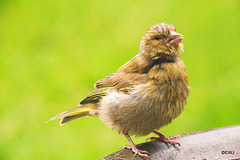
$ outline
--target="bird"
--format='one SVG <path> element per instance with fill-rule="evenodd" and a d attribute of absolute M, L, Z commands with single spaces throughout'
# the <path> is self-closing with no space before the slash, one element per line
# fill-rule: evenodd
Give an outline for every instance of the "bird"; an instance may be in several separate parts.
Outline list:
<path fill-rule="evenodd" d="M 131 146 L 123 145 L 123 149 L 131 149 L 135 155 L 139 155 L 141 157 L 149 158 L 149 154 L 147 151 L 138 149 L 132 140 L 130 136 L 144 136 L 149 134 L 152 132 L 158 136 L 156 137 L 150 137 L 146 140 L 160 140 L 164 142 L 180 146 L 180 143 L 172 140 L 178 138 L 176 137 L 169 138 L 157 131 L 157 130 L 166 125 L 167 125 L 180 114 L 187 102 L 187 100 L 190 90 L 190 86 L 188 80 L 187 71 L 184 63 L 181 59 L 181 53 L 185 51 L 182 43 L 183 35 L 177 33 L 174 25 L 163 22 L 150 27 L 140 41 L 140 49 L 138 54 L 122 66 L 115 72 L 101 79 L 94 84 L 94 90 L 87 95 L 84 99 L 80 101 L 78 107 L 68 110 L 57 115 L 48 121 L 61 118 L 60 125 L 61 125 L 81 117 L 88 116 L 92 116 L 97 117 L 111 129 L 116 131 L 121 134 L 125 135 Z"/>

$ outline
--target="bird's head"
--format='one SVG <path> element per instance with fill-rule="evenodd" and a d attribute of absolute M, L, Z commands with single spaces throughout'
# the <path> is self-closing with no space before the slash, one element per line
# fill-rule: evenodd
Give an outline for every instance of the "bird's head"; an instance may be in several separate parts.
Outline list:
<path fill-rule="evenodd" d="M 166 22 L 159 24 L 155 25 L 150 28 L 142 39 L 140 45 L 140 54 L 141 54 L 152 60 L 169 61 L 174 61 L 183 51 L 183 45 L 181 42 L 183 38 L 184 37 L 180 34 L 176 32 L 176 28 L 171 24 L 169 26 Z"/>

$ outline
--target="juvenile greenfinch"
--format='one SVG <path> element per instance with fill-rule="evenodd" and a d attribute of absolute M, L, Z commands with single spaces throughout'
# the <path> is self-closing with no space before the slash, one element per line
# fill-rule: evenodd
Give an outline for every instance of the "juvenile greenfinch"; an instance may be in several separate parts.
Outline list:
<path fill-rule="evenodd" d="M 177 33 L 175 28 L 172 24 L 162 23 L 151 27 L 143 37 L 140 43 L 140 50 L 138 54 L 128 62 L 121 67 L 116 72 L 109 75 L 100 80 L 95 83 L 95 89 L 82 100 L 77 107 L 61 113 L 49 120 L 61 118 L 60 125 L 64 124 L 72 120 L 88 115 L 97 117 L 110 128 L 126 136 L 131 145 L 132 146 L 121 146 L 126 149 L 132 149 L 132 151 L 142 157 L 149 158 L 148 152 L 138 149 L 129 136 L 134 135 L 140 136 L 147 135 L 152 132 L 158 135 L 160 137 L 149 137 L 150 140 L 161 140 L 167 143 L 176 144 L 180 145 L 180 143 L 171 140 L 177 137 L 168 138 L 164 135 L 156 131 L 163 126 L 168 124 L 181 113 L 183 109 L 189 94 L 189 85 L 187 77 L 187 73 L 184 62 L 180 58 L 181 53 L 184 51 L 182 41 L 183 37 L 181 34 Z"/>

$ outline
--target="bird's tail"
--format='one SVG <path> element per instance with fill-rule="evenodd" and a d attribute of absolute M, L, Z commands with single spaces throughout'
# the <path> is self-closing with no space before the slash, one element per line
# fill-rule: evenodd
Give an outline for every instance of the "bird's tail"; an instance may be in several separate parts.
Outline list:
<path fill-rule="evenodd" d="M 89 112 L 94 109 L 91 108 L 86 106 L 80 106 L 75 108 L 74 108 L 61 113 L 52 118 L 48 121 L 47 122 L 60 118 L 62 118 L 60 122 L 60 125 L 62 125 L 70 121 L 84 116 L 89 115 Z"/>

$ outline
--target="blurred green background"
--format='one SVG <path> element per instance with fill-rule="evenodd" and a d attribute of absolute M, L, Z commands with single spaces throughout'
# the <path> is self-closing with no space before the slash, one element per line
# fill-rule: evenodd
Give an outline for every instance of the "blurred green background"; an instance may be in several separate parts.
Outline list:
<path fill-rule="evenodd" d="M 45 122 L 62 111 L 76 107 L 78 102 L 83 98 L 93 89 L 93 85 L 96 81 L 113 72 L 139 52 L 139 43 L 141 38 L 151 26 L 164 21 L 175 25 L 178 32 L 184 35 L 185 52 L 182 57 L 186 64 L 188 71 L 189 81 L 192 87 L 187 106 L 181 115 L 169 125 L 159 130 L 168 136 L 207 129 L 239 124 L 240 102 L 240 40 L 240 15 L 240 1 L 236 0 L 216 1 L 212 0 L 192 1 L 181 0 L 165 1 L 154 0 L 148 1 L 113 1 L 107 0 L 91 1 L 71 0 L 67 1 L 59 0 L 46 1 L 8 0 L 10 1 L 0 1 L 0 94 L 0 159 L 9 160 L 32 159 L 36 160 L 73 159 L 97 159 L 116 151 L 121 145 L 129 144 L 125 137 L 108 129 L 99 119 L 92 117 L 85 117 L 62 126 L 58 125 L 59 121 Z M 133 138 L 135 143 L 144 142 L 147 137 Z"/>

